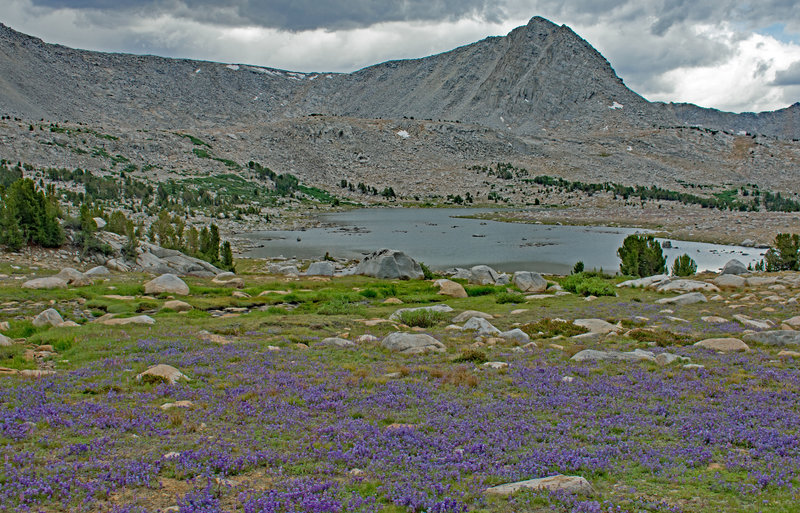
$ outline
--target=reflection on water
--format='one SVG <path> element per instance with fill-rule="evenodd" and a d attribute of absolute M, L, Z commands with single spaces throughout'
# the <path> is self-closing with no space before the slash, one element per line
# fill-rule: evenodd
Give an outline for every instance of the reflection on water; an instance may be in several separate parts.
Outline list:
<path fill-rule="evenodd" d="M 488 209 L 423 209 L 385 208 L 381 209 L 363 209 L 340 213 L 323 215 L 322 220 L 330 227 L 291 231 L 252 232 L 252 240 L 263 245 L 243 255 L 256 258 L 273 257 L 321 258 L 327 251 L 333 257 L 360 258 L 365 254 L 381 248 L 398 249 L 433 268 L 466 267 L 484 263 L 502 271 L 527 270 L 554 273 L 567 273 L 578 260 L 583 261 L 587 269 L 598 268 L 613 272 L 620 266 L 615 252 L 626 236 L 643 230 L 609 227 L 560 226 L 508 223 L 455 217 L 493 211 Z M 671 240 L 672 248 L 663 249 L 669 266 L 678 255 L 687 253 L 697 262 L 699 270 L 717 270 L 733 257 L 746 264 L 762 259 L 764 250 L 734 246 L 729 246 Z"/>

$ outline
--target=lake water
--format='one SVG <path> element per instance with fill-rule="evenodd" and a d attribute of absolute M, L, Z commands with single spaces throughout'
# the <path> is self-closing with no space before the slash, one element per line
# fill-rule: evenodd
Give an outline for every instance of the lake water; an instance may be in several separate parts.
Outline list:
<path fill-rule="evenodd" d="M 540 225 L 477 220 L 457 217 L 495 211 L 490 209 L 442 209 L 385 208 L 381 209 L 362 209 L 319 216 L 328 227 L 294 231 L 264 231 L 251 233 L 252 241 L 264 245 L 243 255 L 256 258 L 275 257 L 320 258 L 327 252 L 334 257 L 357 259 L 374 250 L 388 248 L 401 250 L 432 268 L 439 269 L 487 264 L 501 271 L 528 270 L 549 273 L 568 273 L 576 261 L 583 260 L 586 269 L 599 268 L 612 272 L 619 270 L 619 260 L 615 253 L 627 235 L 647 231 L 627 228 Z M 743 247 L 670 240 L 673 247 L 663 249 L 669 266 L 677 256 L 687 253 L 697 262 L 699 270 L 718 270 L 730 259 L 737 258 L 746 265 L 761 259 L 765 250 Z"/>

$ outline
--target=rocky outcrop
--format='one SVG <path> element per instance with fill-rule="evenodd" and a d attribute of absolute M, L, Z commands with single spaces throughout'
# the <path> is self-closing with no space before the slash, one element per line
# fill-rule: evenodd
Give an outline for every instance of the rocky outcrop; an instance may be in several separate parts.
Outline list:
<path fill-rule="evenodd" d="M 725 264 L 722 269 L 720 275 L 740 275 L 748 273 L 747 267 L 740 261 L 736 259 L 732 259 Z"/>
<path fill-rule="evenodd" d="M 213 277 L 224 271 L 203 260 L 189 256 L 177 250 L 163 248 L 157 245 L 146 242 L 140 242 L 136 250 L 136 257 L 132 260 L 125 257 L 122 250 L 128 238 L 106 231 L 98 233 L 98 237 L 112 248 L 113 255 L 109 257 L 97 256 L 102 264 L 111 269 L 122 272 L 134 271 L 147 272 L 153 274 L 174 274 L 180 276 Z"/>
<path fill-rule="evenodd" d="M 308 276 L 333 276 L 335 271 L 335 267 L 333 263 L 328 261 L 320 261 L 311 263 L 305 273 Z"/>
<path fill-rule="evenodd" d="M 141 251 L 135 262 L 142 271 L 154 274 L 174 274 L 180 276 L 212 277 L 223 272 L 211 264 L 202 260 L 188 256 L 176 250 L 167 249 L 144 243 L 139 246 Z"/>
<path fill-rule="evenodd" d="M 423 274 L 420 264 L 400 250 L 382 249 L 372 253 L 364 258 L 357 266 L 355 273 L 382 279 L 423 279 Z"/>

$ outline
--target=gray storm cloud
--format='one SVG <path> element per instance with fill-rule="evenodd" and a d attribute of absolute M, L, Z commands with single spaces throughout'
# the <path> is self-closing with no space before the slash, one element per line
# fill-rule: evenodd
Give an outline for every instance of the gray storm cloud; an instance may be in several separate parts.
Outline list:
<path fill-rule="evenodd" d="M 711 2 L 692 0 L 664 0 L 643 3 L 637 0 L 499 0 L 274 0 L 124 0 L 33 0 L 34 6 L 58 9 L 62 8 L 116 12 L 122 11 L 169 15 L 205 22 L 232 24 L 248 23 L 259 26 L 294 31 L 321 29 L 334 30 L 365 27 L 384 22 L 409 21 L 444 21 L 472 17 L 494 22 L 511 17 L 529 17 L 534 14 L 565 17 L 587 24 L 593 21 L 646 22 L 655 35 L 663 35 L 674 26 L 686 23 L 715 23 L 726 21 L 750 27 L 782 23 L 796 30 L 800 24 L 795 0 L 762 0 L 756 3 L 737 0 L 723 0 Z"/>
<path fill-rule="evenodd" d="M 773 82 L 774 85 L 783 86 L 800 86 L 800 61 L 796 61 L 785 70 L 778 71 Z"/>

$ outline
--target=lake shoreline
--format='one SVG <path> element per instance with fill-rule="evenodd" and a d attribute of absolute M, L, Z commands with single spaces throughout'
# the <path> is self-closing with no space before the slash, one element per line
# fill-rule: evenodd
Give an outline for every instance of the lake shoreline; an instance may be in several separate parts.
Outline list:
<path fill-rule="evenodd" d="M 596 268 L 614 272 L 620 265 L 615 253 L 625 236 L 634 233 L 651 233 L 659 238 L 663 233 L 642 227 L 546 223 L 516 217 L 530 211 L 462 208 L 440 209 L 372 208 L 317 215 L 312 227 L 301 227 L 295 230 L 278 230 L 245 233 L 250 249 L 239 254 L 246 258 L 295 258 L 301 260 L 316 260 L 328 253 L 335 258 L 358 260 L 365 254 L 384 247 L 399 249 L 437 270 L 483 264 L 491 265 L 502 271 L 527 270 L 557 274 L 566 274 L 577 261 L 583 261 L 589 269 Z M 673 247 L 664 250 L 669 264 L 681 252 L 686 252 L 696 260 L 700 269 L 717 270 L 729 259 L 738 258 L 746 264 L 760 260 L 764 250 L 678 239 L 667 236 Z"/>

